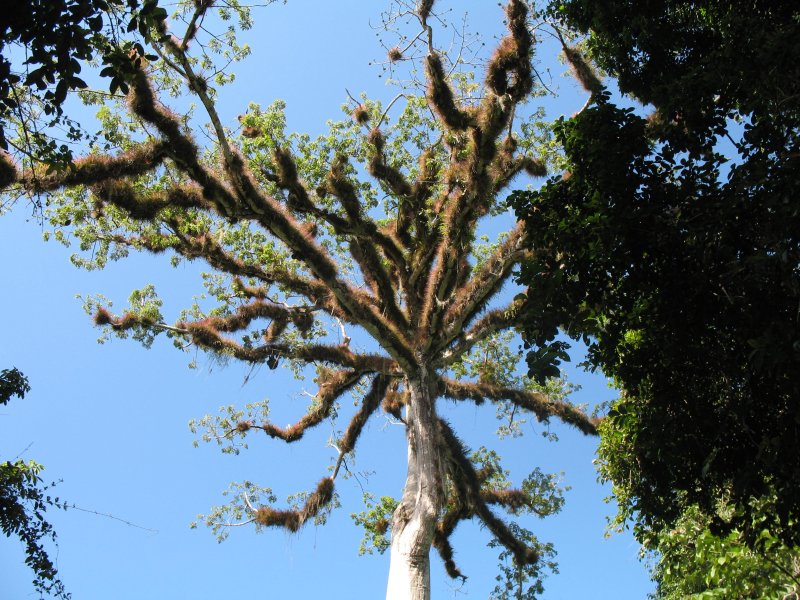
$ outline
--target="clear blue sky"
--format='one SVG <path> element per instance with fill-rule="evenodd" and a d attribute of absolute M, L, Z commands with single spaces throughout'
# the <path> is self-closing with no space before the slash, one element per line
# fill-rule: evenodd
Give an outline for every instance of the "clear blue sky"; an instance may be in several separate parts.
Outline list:
<path fill-rule="evenodd" d="M 12 459 L 19 454 L 45 464 L 45 479 L 63 479 L 56 494 L 82 508 L 110 514 L 141 527 L 77 510 L 49 513 L 60 537 L 56 563 L 74 600 L 129 599 L 306 598 L 355 599 L 383 597 L 389 556 L 358 557 L 359 532 L 348 515 L 360 509 L 361 486 L 354 479 L 338 484 L 343 503 L 325 527 L 308 526 L 297 534 L 241 528 L 220 546 L 206 528 L 188 529 L 195 515 L 223 502 L 221 494 L 229 482 L 249 479 L 273 489 L 279 497 L 312 488 L 332 459 L 325 426 L 292 446 L 254 436 L 248 451 L 239 456 L 222 455 L 209 444 L 194 450 L 187 422 L 227 404 L 242 404 L 270 397 L 276 422 L 296 421 L 307 403 L 300 383 L 264 368 L 243 385 L 248 369 L 235 364 L 222 369 L 199 356 L 200 369 L 187 370 L 188 358 L 162 339 L 148 352 L 132 341 L 115 340 L 103 346 L 75 294 L 103 293 L 122 307 L 130 290 L 153 282 L 166 299 L 165 314 L 176 314 L 199 290 L 199 264 L 170 269 L 163 257 L 134 256 L 101 272 L 80 272 L 69 264 L 70 249 L 41 241 L 42 228 L 22 204 L 0 220 L 0 254 L 4 259 L 3 293 L 0 297 L 0 369 L 15 366 L 28 375 L 33 391 L 23 400 L 16 399 L 0 411 L 0 458 Z M 248 62 L 237 67 L 238 83 L 221 91 L 220 110 L 230 125 L 251 100 L 266 105 L 278 97 L 286 100 L 290 130 L 321 132 L 326 119 L 340 117 L 339 107 L 349 90 L 388 100 L 397 92 L 383 85 L 378 69 L 367 64 L 383 54 L 371 25 L 385 2 L 293 0 L 255 13 L 256 27 L 247 38 L 255 50 Z M 535 466 L 566 473 L 564 482 L 572 487 L 561 515 L 525 525 L 556 546 L 561 573 L 547 578 L 544 598 L 641 599 L 652 589 L 633 538 L 625 533 L 604 540 L 605 516 L 614 509 L 602 502 L 609 490 L 598 485 L 592 463 L 596 441 L 553 424 L 561 441 L 545 442 L 539 434 L 544 428 L 535 423 L 522 440 L 494 442 L 494 409 L 465 406 L 449 415 L 467 445 L 494 445 L 518 481 Z M 469 579 L 463 587 L 448 580 L 437 556 L 432 559 L 433 598 L 486 598 L 493 585 L 496 552 L 486 549 L 488 534 L 475 525 L 462 525 L 455 537 L 456 558 Z M 401 429 L 376 416 L 360 445 L 357 469 L 376 472 L 361 484 L 377 495 L 399 495 L 405 472 L 405 445 Z M 34 598 L 19 542 L 0 538 L 0 600 Z M 585 386 L 576 401 L 595 402 L 614 397 L 603 379 L 570 370 L 569 379 Z M 498 23 L 503 16 L 494 1 L 449 3 L 470 8 L 472 26 Z M 554 115 L 571 112 L 583 103 L 570 81 L 558 79 L 561 66 L 545 56 L 567 98 L 550 107 Z"/>

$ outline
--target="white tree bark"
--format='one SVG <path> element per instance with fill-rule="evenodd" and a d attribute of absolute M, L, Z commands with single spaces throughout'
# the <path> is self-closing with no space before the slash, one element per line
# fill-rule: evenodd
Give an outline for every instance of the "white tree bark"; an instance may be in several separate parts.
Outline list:
<path fill-rule="evenodd" d="M 430 600 L 430 552 L 436 521 L 441 504 L 440 458 L 436 448 L 436 421 L 434 404 L 435 396 L 427 370 L 423 368 L 415 376 L 407 381 L 410 392 L 410 398 L 407 408 L 408 466 L 407 477 L 401 502 L 393 516 L 390 567 L 386 600 Z"/>

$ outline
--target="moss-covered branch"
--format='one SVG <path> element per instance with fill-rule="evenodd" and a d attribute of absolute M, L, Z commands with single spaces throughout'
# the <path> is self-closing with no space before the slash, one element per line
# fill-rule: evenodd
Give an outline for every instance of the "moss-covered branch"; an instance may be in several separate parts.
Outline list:
<path fill-rule="evenodd" d="M 358 383 L 363 376 L 363 372 L 355 371 L 334 371 L 322 370 L 318 378 L 319 388 L 310 411 L 294 424 L 283 428 L 270 423 L 264 423 L 258 424 L 247 421 L 237 424 L 237 430 L 243 433 L 252 429 L 262 430 L 270 437 L 280 439 L 288 443 L 295 442 L 302 438 L 307 430 L 316 426 L 330 415 L 336 400 Z"/>
<path fill-rule="evenodd" d="M 308 496 L 302 508 L 298 510 L 281 510 L 266 506 L 258 507 L 255 511 L 252 519 L 256 524 L 266 527 L 282 527 L 294 533 L 310 519 L 314 518 L 326 507 L 330 504 L 334 496 L 334 482 L 332 477 L 324 477 L 318 484 L 314 492 Z"/>
<path fill-rule="evenodd" d="M 510 233 L 507 238 L 471 277 L 468 281 L 455 292 L 443 319 L 450 335 L 463 329 L 486 305 L 499 290 L 511 274 L 513 266 L 522 258 L 524 252 L 521 248 L 521 243 L 525 234 L 523 223 L 518 223 Z"/>
<path fill-rule="evenodd" d="M 212 352 L 227 354 L 244 362 L 253 363 L 264 363 L 277 357 L 298 360 L 308 363 L 319 363 L 330 364 L 357 370 L 361 372 L 375 372 L 396 376 L 400 366 L 390 358 L 376 354 L 354 353 L 346 346 L 321 344 L 288 344 L 277 342 L 270 342 L 256 346 L 246 346 L 231 338 L 223 336 L 214 326 L 227 321 L 213 317 L 195 322 L 182 322 L 172 325 L 159 322 L 146 315 L 127 313 L 119 317 L 112 316 L 106 309 L 100 308 L 96 313 L 94 319 L 96 324 L 109 326 L 115 331 L 120 332 L 138 328 L 169 331 L 174 334 L 183 336 L 199 347 Z"/>
<path fill-rule="evenodd" d="M 441 377 L 439 390 L 442 395 L 457 400 L 471 400 L 481 405 L 485 400 L 496 401 L 508 401 L 519 407 L 530 411 L 541 421 L 546 421 L 553 417 L 557 417 L 563 422 L 575 427 L 585 434 L 590 435 L 597 435 L 597 420 L 591 418 L 574 406 L 565 402 L 552 400 L 542 393 L 504 387 L 482 382 L 474 383 L 460 382 Z"/>
<path fill-rule="evenodd" d="M 514 300 L 508 305 L 502 308 L 490 310 L 473 323 L 469 330 L 465 332 L 461 329 L 448 328 L 443 337 L 443 346 L 440 360 L 437 365 L 446 366 L 451 364 L 467 353 L 478 343 L 493 334 L 514 327 L 517 309 L 522 305 L 522 300 Z"/>

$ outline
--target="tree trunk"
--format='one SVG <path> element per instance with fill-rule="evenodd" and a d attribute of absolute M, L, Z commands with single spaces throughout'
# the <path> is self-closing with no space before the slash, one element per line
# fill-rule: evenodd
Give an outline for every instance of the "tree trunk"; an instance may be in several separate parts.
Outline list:
<path fill-rule="evenodd" d="M 435 526 L 441 503 L 440 458 L 437 451 L 436 436 L 435 396 L 427 369 L 423 368 L 407 380 L 410 396 L 406 410 L 408 446 L 408 471 L 402 499 L 393 516 L 390 567 L 386 600 L 430 600 L 430 552 Z"/>

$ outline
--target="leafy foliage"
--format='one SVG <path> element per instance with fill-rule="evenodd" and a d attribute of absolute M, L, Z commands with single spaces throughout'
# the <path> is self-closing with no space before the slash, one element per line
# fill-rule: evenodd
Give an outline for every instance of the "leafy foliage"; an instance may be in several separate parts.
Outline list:
<path fill-rule="evenodd" d="M 0 405 L 4 405 L 8 403 L 13 395 L 24 399 L 25 394 L 30 391 L 30 386 L 28 382 L 27 377 L 16 368 L 0 370 Z"/>
<path fill-rule="evenodd" d="M 57 598 L 67 599 L 71 597 L 58 577 L 57 571 L 44 545 L 47 540 L 55 542 L 56 534 L 44 514 L 49 507 L 66 509 L 66 505 L 57 498 L 47 494 L 51 486 L 43 484 L 40 474 L 44 467 L 34 461 L 8 460 L 0 464 L 0 528 L 6 537 L 17 536 L 25 546 L 25 562 L 34 573 L 33 586 L 39 594 L 50 594 Z M 0 371 L 0 404 L 5 405 L 13 395 L 22 398 L 30 389 L 27 379 L 19 370 L 13 368 Z"/>
<path fill-rule="evenodd" d="M 364 497 L 365 510 L 358 513 L 352 513 L 351 517 L 356 525 L 363 527 L 365 532 L 359 547 L 359 555 L 377 553 L 383 554 L 390 547 L 390 540 L 387 535 L 391 522 L 392 515 L 400 503 L 396 499 L 389 496 L 382 496 L 376 503 L 372 494 L 365 492 Z"/>
<path fill-rule="evenodd" d="M 127 92 L 127 82 L 134 73 L 131 56 L 156 60 L 157 56 L 147 55 L 140 41 L 120 41 L 122 32 L 137 32 L 146 40 L 166 17 L 166 11 L 153 0 L 33 0 L 28 2 L 9 2 L 0 15 L 0 141 L 0 149 L 8 151 L 10 147 L 6 132 L 9 122 L 21 129 L 22 137 L 12 145 L 27 156 L 48 164 L 50 168 L 65 168 L 73 158 L 69 145 L 53 136 L 53 129 L 64 129 L 68 140 L 74 142 L 88 136 L 80 125 L 62 111 L 69 91 L 87 89 L 87 83 L 79 76 L 88 61 L 101 60 L 104 66 L 99 75 L 110 79 L 110 90 L 112 94 L 118 89 Z"/>
<path fill-rule="evenodd" d="M 673 527 L 667 528 L 652 537 L 652 547 L 657 549 L 653 574 L 658 586 L 654 597 L 665 600 L 704 599 L 758 598 L 771 599 L 794 598 L 800 591 L 800 548 L 785 546 L 765 528 L 759 534 L 755 544 L 745 542 L 740 532 L 735 530 L 725 535 L 717 535 L 709 529 L 711 519 L 696 507 L 691 507 L 682 514 Z M 725 510 L 723 506 L 717 510 L 724 514 Z"/>
<path fill-rule="evenodd" d="M 543 579 L 549 571 L 557 575 L 558 571 L 557 564 L 554 560 L 556 553 L 551 543 L 541 543 L 532 532 L 512 522 L 514 534 L 531 546 L 536 547 L 541 559 L 535 564 L 522 566 L 516 563 L 508 550 L 503 547 L 498 555 L 499 571 L 495 579 L 497 583 L 489 595 L 489 600 L 536 600 L 544 591 Z M 489 542 L 489 547 L 494 548 L 500 547 L 499 541 L 494 539 Z"/>

